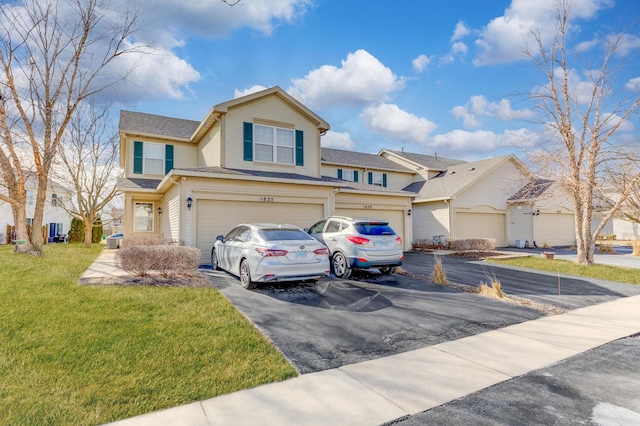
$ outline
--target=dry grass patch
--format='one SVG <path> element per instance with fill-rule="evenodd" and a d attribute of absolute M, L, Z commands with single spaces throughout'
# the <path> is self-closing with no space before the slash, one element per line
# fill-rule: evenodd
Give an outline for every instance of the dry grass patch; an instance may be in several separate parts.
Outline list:
<path fill-rule="evenodd" d="M 614 248 L 612 244 L 608 244 L 602 243 L 598 245 L 598 250 L 600 253 L 609 254 L 614 254 L 615 252 Z"/>
<path fill-rule="evenodd" d="M 436 284 L 441 285 L 445 285 L 449 284 L 443 267 L 442 262 L 441 256 L 435 256 L 435 263 L 433 271 L 430 277 L 430 281 Z"/>
<path fill-rule="evenodd" d="M 632 246 L 633 250 L 632 254 L 635 256 L 640 256 L 640 240 L 636 240 L 632 241 Z"/>

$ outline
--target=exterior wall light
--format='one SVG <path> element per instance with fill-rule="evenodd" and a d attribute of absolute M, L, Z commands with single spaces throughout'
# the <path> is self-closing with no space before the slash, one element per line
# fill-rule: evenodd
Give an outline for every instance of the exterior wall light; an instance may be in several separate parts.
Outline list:
<path fill-rule="evenodd" d="M 412 212 L 412 210 L 410 209 L 407 210 L 407 215 L 410 216 L 411 216 Z"/>
<path fill-rule="evenodd" d="M 162 208 L 160 207 L 158 207 L 157 211 L 159 216 L 160 215 L 162 214 Z"/>
<path fill-rule="evenodd" d="M 187 205 L 187 208 L 190 210 L 192 206 L 193 199 L 190 197 L 188 197 L 186 201 Z"/>

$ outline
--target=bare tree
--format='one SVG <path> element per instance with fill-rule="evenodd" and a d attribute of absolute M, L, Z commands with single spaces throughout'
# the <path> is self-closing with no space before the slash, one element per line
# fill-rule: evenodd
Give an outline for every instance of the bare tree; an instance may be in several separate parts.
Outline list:
<path fill-rule="evenodd" d="M 575 229 L 579 264 L 594 264 L 595 236 L 601 232 L 606 222 L 618 212 L 640 180 L 640 175 L 637 169 L 627 176 L 625 188 L 620 191 L 608 206 L 601 205 L 602 220 L 596 230 L 592 232 L 593 207 L 598 207 L 598 201 L 611 185 L 611 172 L 618 169 L 620 165 L 633 163 L 638 161 L 634 148 L 638 141 L 623 141 L 615 135 L 636 111 L 640 103 L 637 93 L 625 97 L 618 86 L 625 64 L 625 58 L 618 52 L 627 34 L 620 34 L 608 39 L 603 58 L 599 64 L 595 65 L 585 60 L 579 63 L 580 57 L 571 57 L 572 50 L 568 46 L 571 13 L 570 0 L 558 0 L 556 11 L 556 26 L 553 38 L 549 44 L 539 31 L 532 31 L 535 48 L 525 51 L 545 76 L 545 84 L 533 97 L 543 115 L 542 123 L 547 137 L 537 155 L 547 170 L 554 170 L 560 182 L 572 197 L 575 209 Z M 575 82 L 576 70 L 572 67 L 582 65 L 585 78 L 578 86 Z"/>
<path fill-rule="evenodd" d="M 0 171 L 7 186 L 7 194 L 0 194 L 0 200 L 10 203 L 14 210 L 17 238 L 28 242 L 16 247 L 16 251 L 42 254 L 43 238 L 39 230 L 42 225 L 47 186 L 52 165 L 65 131 L 79 104 L 125 78 L 126 74 L 102 76 L 113 68 L 113 62 L 122 55 L 138 49 L 128 42 L 138 17 L 137 11 L 129 7 L 114 13 L 112 4 L 107 0 L 19 0 L 0 3 L 0 96 L 2 100 L 0 107 L 0 132 L 3 144 L 0 148 Z M 38 182 L 33 223 L 34 232 L 27 236 L 24 206 L 24 160 L 19 151 L 20 144 L 26 145 Z"/>
<path fill-rule="evenodd" d="M 55 167 L 52 173 L 56 181 L 69 188 L 73 188 L 74 194 L 71 203 L 63 203 L 62 208 L 72 215 L 79 218 L 83 221 L 85 231 L 84 244 L 90 247 L 92 240 L 92 230 L 94 221 L 100 213 L 117 195 L 115 182 L 117 177 L 122 174 L 119 165 L 119 141 L 116 130 L 109 116 L 109 106 L 97 106 L 91 103 L 84 103 L 79 106 L 69 123 L 59 148 L 59 167 Z"/>

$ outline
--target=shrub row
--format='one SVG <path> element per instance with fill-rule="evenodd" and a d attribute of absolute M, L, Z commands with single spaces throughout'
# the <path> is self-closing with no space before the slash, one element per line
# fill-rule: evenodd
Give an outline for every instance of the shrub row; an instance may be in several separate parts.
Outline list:
<path fill-rule="evenodd" d="M 457 251 L 469 251 L 473 250 L 478 251 L 491 251 L 495 249 L 496 243 L 496 239 L 487 238 L 471 239 L 463 239 L 451 238 L 449 241 L 449 249 Z"/>
<path fill-rule="evenodd" d="M 121 247 L 115 256 L 116 266 L 121 269 L 135 276 L 146 276 L 152 271 L 156 271 L 164 277 L 174 274 L 182 274 L 195 271 L 198 268 L 200 259 L 200 250 L 194 247 L 162 245 L 130 245 L 125 247 Z"/>

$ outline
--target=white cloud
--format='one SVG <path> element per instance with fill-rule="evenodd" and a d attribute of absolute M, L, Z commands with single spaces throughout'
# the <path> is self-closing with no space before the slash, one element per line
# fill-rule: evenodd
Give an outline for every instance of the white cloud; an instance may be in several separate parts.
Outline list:
<path fill-rule="evenodd" d="M 632 91 L 639 92 L 640 92 L 640 77 L 637 77 L 630 80 L 625 84 L 625 88 Z"/>
<path fill-rule="evenodd" d="M 456 25 L 453 36 L 452 35 L 451 42 L 453 42 L 462 38 L 471 33 L 471 30 L 461 21 L 459 21 Z"/>
<path fill-rule="evenodd" d="M 640 37 L 630 34 L 625 34 L 621 35 L 611 35 L 607 38 L 610 43 L 618 43 L 616 49 L 616 54 L 622 56 L 626 56 L 630 54 L 632 50 L 640 48 Z"/>
<path fill-rule="evenodd" d="M 388 99 L 389 94 L 404 87 L 404 80 L 399 78 L 376 58 L 364 50 L 358 50 L 348 55 L 346 60 L 343 60 L 340 68 L 332 65 L 325 65 L 311 71 L 303 79 L 293 79 L 293 85 L 287 91 L 292 95 L 310 108 L 321 108 L 325 106 L 350 104 L 355 105 L 363 105 Z"/>
<path fill-rule="evenodd" d="M 234 99 L 244 96 L 259 92 L 268 88 L 260 85 L 255 85 L 251 87 L 246 89 L 241 90 L 237 89 L 234 90 Z"/>
<path fill-rule="evenodd" d="M 453 115 L 459 119 L 463 119 L 463 125 L 467 128 L 479 128 L 482 124 L 481 117 L 492 117 L 504 121 L 511 121 L 521 119 L 527 119 L 535 117 L 535 112 L 528 109 L 512 110 L 511 103 L 508 99 L 503 99 L 498 102 L 489 102 L 485 97 L 481 96 L 472 96 L 469 101 L 463 106 L 457 106 L 452 109 Z"/>
<path fill-rule="evenodd" d="M 466 54 L 468 50 L 467 46 L 465 43 L 461 42 L 457 42 L 452 45 L 451 52 L 454 54 Z"/>
<path fill-rule="evenodd" d="M 340 149 L 347 150 L 355 150 L 356 144 L 351 138 L 349 133 L 345 132 L 341 133 L 332 131 L 328 131 L 321 139 L 321 146 L 323 147 Z"/>
<path fill-rule="evenodd" d="M 435 123 L 402 110 L 397 105 L 382 103 L 377 105 L 368 107 L 361 113 L 360 117 L 367 127 L 371 130 L 397 140 L 416 143 L 423 143 L 427 141 L 431 132 L 437 127 Z"/>
<path fill-rule="evenodd" d="M 531 41 L 531 30 L 539 30 L 542 40 L 545 44 L 549 42 L 555 33 L 555 17 L 554 8 L 557 4 L 557 0 L 513 0 L 509 8 L 505 11 L 504 15 L 491 20 L 481 32 L 480 38 L 475 42 L 480 51 L 474 62 L 477 65 L 483 65 L 512 62 L 524 58 L 523 51 L 527 42 Z M 600 10 L 613 5 L 613 0 L 572 0 L 571 5 L 571 18 L 573 22 L 579 19 L 590 19 Z"/>
<path fill-rule="evenodd" d="M 423 54 L 422 54 L 412 60 L 412 65 L 413 69 L 417 72 L 422 72 L 427 69 L 428 65 L 432 62 L 433 57 L 429 57 Z"/>
<path fill-rule="evenodd" d="M 489 152 L 499 148 L 512 147 L 528 147 L 535 146 L 539 139 L 538 135 L 525 128 L 514 130 L 507 130 L 500 134 L 495 133 L 491 131 L 478 130 L 473 132 L 461 130 L 455 130 L 447 133 L 434 136 L 428 145 L 434 148 L 445 148 L 449 151 L 458 152 Z"/>

